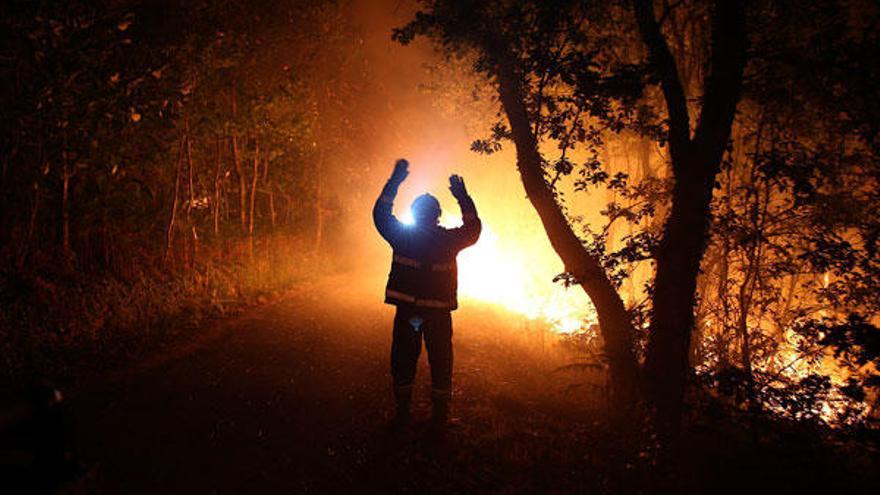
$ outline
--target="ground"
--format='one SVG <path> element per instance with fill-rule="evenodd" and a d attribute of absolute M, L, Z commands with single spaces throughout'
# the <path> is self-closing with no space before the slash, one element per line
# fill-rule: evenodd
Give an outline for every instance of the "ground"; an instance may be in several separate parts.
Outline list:
<path fill-rule="evenodd" d="M 467 302 L 455 314 L 454 424 L 443 443 L 428 441 L 426 423 L 429 413 L 429 380 L 424 355 L 420 363 L 414 429 L 397 436 L 384 430 L 392 405 L 388 367 L 393 308 L 383 305 L 375 287 L 354 287 L 341 275 L 302 286 L 277 301 L 201 330 L 191 339 L 71 390 L 67 402 L 75 423 L 76 445 L 83 471 L 78 479 L 62 488 L 62 493 L 136 494 L 409 493 L 628 493 L 644 491 L 646 453 L 624 452 L 608 423 L 601 381 L 590 372 L 559 371 L 577 357 L 521 317 Z M 693 447 L 705 464 L 696 470 L 712 474 L 708 480 L 690 479 L 690 492 L 714 491 L 708 486 L 726 478 L 737 479 L 735 453 L 716 457 L 715 450 L 729 447 L 708 443 Z M 791 481 L 779 480 L 795 490 L 826 474 L 794 462 Z M 773 466 L 772 461 L 748 475 L 759 477 Z"/>
<path fill-rule="evenodd" d="M 388 435 L 383 429 L 392 406 L 388 366 L 393 308 L 381 304 L 381 295 L 369 294 L 338 277 L 300 288 L 278 301 L 229 321 L 219 322 L 192 341 L 134 364 L 128 369 L 72 391 L 68 404 L 75 419 L 77 449 L 87 473 L 75 489 L 103 493 L 314 493 L 368 491 L 424 491 L 426 480 L 439 492 L 500 486 L 526 486 L 554 473 L 550 470 L 536 476 L 522 470 L 535 453 L 526 451 L 563 416 L 568 429 L 573 421 L 590 421 L 588 396 L 567 390 L 573 378 L 580 382 L 589 377 L 554 371 L 568 355 L 523 318 L 466 303 L 455 315 L 455 420 L 448 439 L 439 446 L 427 440 L 425 423 L 429 415 L 429 376 L 424 354 L 420 362 L 414 428 L 403 435 Z M 464 469 L 446 471 L 444 461 Z"/>

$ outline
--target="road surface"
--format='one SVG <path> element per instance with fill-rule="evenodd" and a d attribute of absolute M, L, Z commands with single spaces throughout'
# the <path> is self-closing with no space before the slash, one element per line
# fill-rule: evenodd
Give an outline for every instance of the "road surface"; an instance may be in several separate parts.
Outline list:
<path fill-rule="evenodd" d="M 417 379 L 414 428 L 400 437 L 388 434 L 384 428 L 392 405 L 388 367 L 393 308 L 382 304 L 379 290 L 352 285 L 340 276 L 303 286 L 277 301 L 202 330 L 194 339 L 73 392 L 69 405 L 76 424 L 76 445 L 86 473 L 66 492 L 137 494 L 402 493 L 527 492 L 534 488 L 563 492 L 602 483 L 586 474 L 575 475 L 557 456 L 582 455 L 570 444 L 588 444 L 599 393 L 572 387 L 590 377 L 553 370 L 572 361 L 571 355 L 520 317 L 466 302 L 455 314 L 454 424 L 448 438 L 439 446 L 428 441 L 425 434 L 429 410 L 429 376 L 424 353 Z"/>

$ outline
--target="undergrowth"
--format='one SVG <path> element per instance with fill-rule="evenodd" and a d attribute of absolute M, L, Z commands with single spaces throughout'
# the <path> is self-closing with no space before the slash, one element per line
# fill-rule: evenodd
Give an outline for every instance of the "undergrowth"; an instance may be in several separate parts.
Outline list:
<path fill-rule="evenodd" d="M 0 273 L 0 348 L 2 352 L 0 384 L 13 385 L 36 381 L 71 382 L 82 376 L 123 364 L 135 356 L 196 331 L 209 320 L 236 312 L 249 305 L 263 303 L 315 273 L 320 263 L 300 238 L 284 235 L 272 235 L 249 240 L 224 241 L 214 244 L 200 243 L 195 251 L 191 245 L 185 256 L 163 257 L 144 250 L 112 268 L 97 271 L 80 266 L 75 262 L 58 262 L 57 257 L 35 255 L 26 263 Z"/>

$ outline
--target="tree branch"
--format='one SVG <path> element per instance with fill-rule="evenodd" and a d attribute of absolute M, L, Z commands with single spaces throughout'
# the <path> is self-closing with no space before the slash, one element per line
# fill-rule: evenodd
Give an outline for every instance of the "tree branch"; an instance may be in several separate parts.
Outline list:
<path fill-rule="evenodd" d="M 718 162 L 726 147 L 740 94 L 746 58 L 745 1 L 716 1 L 712 20 L 712 49 L 708 68 L 702 107 L 694 135 L 694 148 L 699 152 L 704 152 L 711 155 L 703 158 L 710 163 Z"/>
<path fill-rule="evenodd" d="M 669 138 L 673 167 L 682 162 L 679 158 L 687 149 L 690 143 L 690 121 L 687 109 L 685 92 L 679 76 L 677 66 L 667 43 L 656 19 L 652 0 L 633 0 L 634 12 L 641 36 L 648 49 L 650 61 L 654 67 L 659 80 L 666 104 L 669 121 Z"/>

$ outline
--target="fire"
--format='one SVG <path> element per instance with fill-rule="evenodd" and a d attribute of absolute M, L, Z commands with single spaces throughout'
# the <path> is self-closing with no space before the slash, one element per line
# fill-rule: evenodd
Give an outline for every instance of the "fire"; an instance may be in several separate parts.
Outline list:
<path fill-rule="evenodd" d="M 522 194 L 522 186 L 516 169 L 510 165 L 512 157 L 500 153 L 487 160 L 476 161 L 451 155 L 446 141 L 440 146 L 412 156 L 412 174 L 404 185 L 397 201 L 397 216 L 403 224 L 412 225 L 414 220 L 408 207 L 417 195 L 427 191 L 438 195 L 442 206 L 441 225 L 450 229 L 461 225 L 460 210 L 445 192 L 449 174 L 458 173 L 466 178 L 468 189 L 474 197 L 483 226 L 480 238 L 476 244 L 460 252 L 458 258 L 459 295 L 464 299 L 497 306 L 539 324 L 544 324 L 555 333 L 572 333 L 588 328 L 597 321 L 596 313 L 589 299 L 579 287 L 566 288 L 552 279 L 563 270 L 562 262 L 550 245 L 537 214 Z M 456 163 L 455 168 L 448 167 L 446 163 Z"/>
<path fill-rule="evenodd" d="M 500 306 L 507 310 L 521 314 L 530 320 L 543 320 L 557 333 L 572 333 L 583 329 L 596 320 L 594 310 L 585 295 L 577 288 L 567 289 L 559 284 L 553 283 L 552 278 L 560 269 L 553 267 L 559 262 L 552 250 L 529 249 L 532 240 L 524 237 L 501 237 L 494 232 L 490 223 L 484 220 L 483 231 L 477 244 L 461 252 L 458 257 L 460 294 L 464 297 Z M 441 223 L 448 223 L 445 217 Z"/>

